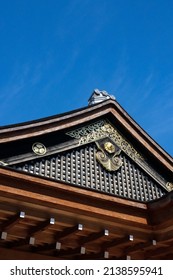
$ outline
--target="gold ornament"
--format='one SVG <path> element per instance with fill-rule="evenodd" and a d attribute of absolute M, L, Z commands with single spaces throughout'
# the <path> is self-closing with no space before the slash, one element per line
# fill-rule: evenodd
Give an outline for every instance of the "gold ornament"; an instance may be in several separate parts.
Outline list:
<path fill-rule="evenodd" d="M 110 142 L 106 142 L 105 144 L 104 142 L 104 147 L 107 152 L 110 153 L 114 153 L 115 151 L 115 146 Z"/>
<path fill-rule="evenodd" d="M 111 171 L 115 171 L 119 169 L 122 165 L 122 160 L 118 157 L 116 156 L 119 155 L 121 153 L 121 149 L 120 149 L 112 143 L 109 141 L 104 142 L 104 140 L 100 140 L 102 141 L 97 141 L 96 144 L 100 151 L 99 150 L 96 154 L 96 158 L 98 161 L 106 170 Z"/>
<path fill-rule="evenodd" d="M 46 152 L 46 147 L 41 143 L 36 142 L 36 143 L 33 144 L 32 147 L 33 152 L 38 155 L 44 155 Z"/>

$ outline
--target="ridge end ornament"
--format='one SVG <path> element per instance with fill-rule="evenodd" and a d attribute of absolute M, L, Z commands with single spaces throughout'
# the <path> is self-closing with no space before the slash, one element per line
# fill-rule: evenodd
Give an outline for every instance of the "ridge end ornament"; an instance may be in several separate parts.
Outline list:
<path fill-rule="evenodd" d="M 115 171 L 119 169 L 122 165 L 123 164 L 121 159 L 118 157 L 117 156 L 121 153 L 121 149 L 120 149 L 114 144 L 113 144 L 111 140 L 104 139 L 100 141 L 95 142 L 99 150 L 96 154 L 96 158 L 99 163 L 108 171 Z"/>
<path fill-rule="evenodd" d="M 97 104 L 104 101 L 109 100 L 107 99 L 115 100 L 115 97 L 114 96 L 109 94 L 107 91 L 103 90 L 95 89 L 90 97 L 88 101 L 88 104 L 89 106 Z"/>

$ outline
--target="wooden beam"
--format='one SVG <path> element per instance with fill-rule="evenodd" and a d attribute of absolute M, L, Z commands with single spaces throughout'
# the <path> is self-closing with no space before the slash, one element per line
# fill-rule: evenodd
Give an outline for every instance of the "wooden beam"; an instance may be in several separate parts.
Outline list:
<path fill-rule="evenodd" d="M 109 252 L 107 251 L 101 251 L 97 253 L 92 253 L 86 254 L 82 256 L 79 256 L 78 259 L 83 260 L 87 259 L 88 260 L 93 260 L 91 259 L 96 260 L 109 259 Z"/>
<path fill-rule="evenodd" d="M 34 247 L 34 251 L 47 251 L 56 249 L 57 245 L 57 243 L 60 243 L 60 240 L 68 236 L 68 237 L 73 234 L 74 234 L 78 231 L 79 231 L 83 230 L 83 226 L 82 224 L 78 224 L 72 227 L 65 228 L 63 231 L 59 232 L 55 235 L 55 242 L 48 244 L 46 244 Z"/>
<path fill-rule="evenodd" d="M 76 225 L 72 227 L 65 228 L 63 231 L 59 232 L 55 235 L 55 238 L 57 241 L 71 235 L 72 234 L 73 234 L 78 231 L 82 231 L 83 229 L 83 225 L 81 224 L 77 224 L 79 225 Z"/>
<path fill-rule="evenodd" d="M 168 253 L 169 253 L 173 252 L 173 247 L 170 247 L 168 244 L 167 246 L 163 245 L 163 246 L 158 248 L 154 250 L 150 250 L 146 252 L 145 257 L 145 259 L 157 259 L 159 257 L 166 255 Z"/>
<path fill-rule="evenodd" d="M 55 219 L 53 218 L 51 218 L 42 222 L 38 223 L 38 225 L 34 226 L 29 230 L 28 235 L 29 236 L 33 236 L 38 233 L 45 230 L 46 228 L 50 227 L 50 226 L 55 224 Z"/>
<path fill-rule="evenodd" d="M 17 214 L 12 216 L 7 220 L 3 222 L 0 226 L 0 231 L 7 231 L 19 222 L 19 220 L 24 218 L 25 216 L 25 212 L 19 212 L 21 213 L 17 213 Z"/>
<path fill-rule="evenodd" d="M 156 246 L 157 243 L 156 240 L 150 240 L 150 241 L 142 243 L 135 244 L 135 245 L 126 249 L 125 252 L 127 254 L 132 252 L 133 253 L 140 250 L 153 246 Z"/>
<path fill-rule="evenodd" d="M 54 252 L 54 256 L 55 255 L 59 257 L 66 257 L 76 255 L 74 256 L 79 255 L 83 255 L 87 252 L 86 251 L 85 247 L 79 247 L 72 249 L 73 248 L 66 249 L 68 250 L 63 250 Z"/>
<path fill-rule="evenodd" d="M 110 248 L 111 247 L 119 246 L 126 243 L 134 241 L 133 240 L 133 235 L 129 235 L 127 236 L 113 240 L 114 241 L 106 242 L 107 243 L 103 244 L 103 248 L 106 249 Z"/>
<path fill-rule="evenodd" d="M 53 242 L 55 243 L 49 243 L 51 244 L 47 243 L 43 245 L 34 246 L 32 247 L 32 251 L 35 252 L 47 251 L 56 250 L 56 246 L 57 242 Z"/>
<path fill-rule="evenodd" d="M 16 247 L 23 246 L 28 244 L 33 246 L 35 243 L 35 239 L 34 235 L 44 230 L 50 226 L 55 224 L 55 219 L 53 218 L 51 218 L 49 219 L 39 223 L 37 226 L 33 226 L 28 232 L 27 236 L 25 237 L 9 243 L 8 242 L 7 247 L 13 248 L 11 247 Z"/>
<path fill-rule="evenodd" d="M 161 259 L 168 260 L 173 260 L 173 253 L 169 253 L 171 254 L 167 254 Z"/>
<path fill-rule="evenodd" d="M 7 248 L 11 248 L 16 247 L 23 246 L 27 244 L 29 244 L 30 240 L 30 238 L 26 237 L 28 238 L 23 238 L 15 240 L 16 241 L 8 242 L 7 244 Z"/>
<path fill-rule="evenodd" d="M 33 246 L 35 243 L 35 237 L 31 237 L 27 236 L 26 238 L 22 238 L 12 242 L 7 243 L 7 247 L 10 248 L 18 247 L 22 246 L 27 245 Z"/>
<path fill-rule="evenodd" d="M 127 255 L 123 254 L 123 255 L 115 259 L 120 260 L 131 260 L 131 256 L 129 255 Z"/>
<path fill-rule="evenodd" d="M 111 254 L 112 255 L 108 258 L 111 260 L 131 260 L 132 259 L 130 255 L 126 255 L 124 254 L 120 256 L 115 256 Z"/>
<path fill-rule="evenodd" d="M 99 232 L 89 234 L 91 235 L 85 237 L 80 240 L 80 244 L 83 245 L 81 244 L 86 244 L 93 241 L 97 240 L 105 236 L 109 236 L 109 231 L 106 229 Z"/>

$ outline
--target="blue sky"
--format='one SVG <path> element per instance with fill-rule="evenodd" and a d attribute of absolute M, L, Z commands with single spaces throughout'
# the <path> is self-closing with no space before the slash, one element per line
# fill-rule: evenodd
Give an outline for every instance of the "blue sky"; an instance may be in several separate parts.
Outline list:
<path fill-rule="evenodd" d="M 169 153 L 173 155 L 173 43 L 173 0 L 167 0 L 48 0 L 0 0 L 0 126 L 32 120 L 57 114 L 86 106 L 89 97 L 95 88 L 105 90 L 114 95 L 123 108 Z"/>

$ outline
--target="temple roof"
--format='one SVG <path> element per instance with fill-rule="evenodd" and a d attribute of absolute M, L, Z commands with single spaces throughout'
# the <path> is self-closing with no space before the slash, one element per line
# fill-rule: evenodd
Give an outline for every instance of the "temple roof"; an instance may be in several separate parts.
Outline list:
<path fill-rule="evenodd" d="M 94 91 L 89 102 L 89 106 L 73 111 L 25 123 L 2 127 L 0 129 L 0 244 L 1 250 L 0 259 L 103 259 L 107 258 L 114 259 L 172 259 L 173 255 L 172 249 L 173 239 L 172 231 L 173 217 L 172 200 L 173 202 L 172 181 L 173 159 L 134 121 L 115 99 L 109 97 L 105 91 L 98 92 Z"/>
<path fill-rule="evenodd" d="M 23 172 L 27 172 L 35 176 L 44 176 L 48 179 L 52 179 L 62 181 L 76 186 L 88 188 L 131 199 L 136 199 L 142 201 L 146 201 L 160 198 L 172 189 L 172 185 L 171 181 L 173 168 L 171 156 L 164 151 L 127 113 L 113 97 L 109 96 L 107 92 L 95 90 L 89 100 L 90 106 L 73 111 L 58 115 L 25 123 L 0 128 L 0 141 L 1 145 L 0 160 L 1 165 L 7 168 L 11 168 Z M 91 105 L 91 99 L 95 101 Z M 109 184 L 109 188 L 105 187 Z M 103 98 L 100 102 L 100 97 Z"/>

